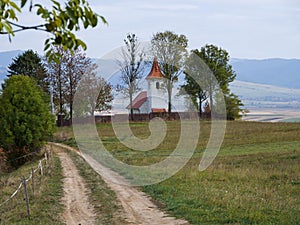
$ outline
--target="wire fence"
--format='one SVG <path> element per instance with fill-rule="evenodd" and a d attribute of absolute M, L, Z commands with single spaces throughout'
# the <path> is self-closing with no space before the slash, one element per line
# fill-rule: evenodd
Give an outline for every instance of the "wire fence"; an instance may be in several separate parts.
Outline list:
<path fill-rule="evenodd" d="M 29 174 L 27 179 L 26 176 L 23 176 L 19 184 L 13 193 L 4 201 L 0 203 L 0 212 L 8 210 L 13 210 L 17 204 L 24 204 L 25 207 L 26 205 L 27 216 L 30 217 L 30 211 L 29 196 L 33 197 L 35 194 L 35 187 L 37 183 L 38 178 L 37 180 L 36 178 L 44 176 L 45 172 L 45 170 L 50 168 L 52 165 L 52 155 L 50 150 L 48 149 L 47 148 L 43 159 L 39 160 L 37 167 L 31 169 L 30 173 Z M 22 188 L 23 186 L 24 194 L 25 198 L 21 198 L 21 201 L 15 201 L 14 203 L 14 200 L 18 194 L 22 192 Z M 9 205 L 11 201 L 13 205 L 10 208 Z M 29 195 L 29 191 L 31 191 L 30 195 Z M 1 218 L 0 221 L 1 223 Z"/>

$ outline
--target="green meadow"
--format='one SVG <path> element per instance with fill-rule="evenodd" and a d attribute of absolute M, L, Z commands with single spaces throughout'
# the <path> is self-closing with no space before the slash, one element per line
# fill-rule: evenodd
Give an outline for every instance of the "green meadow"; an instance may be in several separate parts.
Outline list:
<path fill-rule="evenodd" d="M 226 132 L 222 146 L 218 155 L 210 167 L 201 173 L 198 169 L 199 163 L 209 138 L 211 125 L 209 121 L 200 121 L 200 134 L 198 144 L 194 154 L 185 167 L 172 177 L 160 183 L 140 188 L 151 196 L 157 205 L 172 215 L 179 218 L 184 218 L 192 224 L 299 224 L 300 218 L 300 123 L 267 123 L 236 121 L 227 122 Z M 118 159 L 133 165 L 148 165 L 162 160 L 168 156 L 176 146 L 180 133 L 180 121 L 171 121 L 167 123 L 167 133 L 163 142 L 155 149 L 147 152 L 133 151 L 122 144 L 115 135 L 113 128 L 110 124 L 98 124 L 97 129 L 102 141 L 107 149 Z M 147 138 L 150 134 L 148 123 L 130 123 L 131 131 L 139 138 Z M 57 141 L 61 141 L 74 146 L 76 145 L 71 128 L 63 128 L 56 133 Z"/>

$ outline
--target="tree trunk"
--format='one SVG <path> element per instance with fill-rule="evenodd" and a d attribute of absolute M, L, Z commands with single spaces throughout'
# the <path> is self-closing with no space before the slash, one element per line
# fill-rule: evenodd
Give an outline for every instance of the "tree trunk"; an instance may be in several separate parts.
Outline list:
<path fill-rule="evenodd" d="M 132 101 L 133 103 L 132 98 L 132 94 L 130 91 L 129 96 L 130 94 L 129 98 L 130 96 L 130 120 L 133 121 L 134 117 L 133 112 L 133 108 Z"/>
<path fill-rule="evenodd" d="M 210 102 L 209 101 L 210 105 L 210 116 L 212 114 L 213 108 L 214 107 L 213 104 L 213 86 L 212 81 L 213 83 L 212 78 L 210 78 L 209 90 L 209 94 Z"/>
<path fill-rule="evenodd" d="M 172 89 L 171 82 L 172 81 L 168 80 L 167 89 L 168 87 L 168 115 L 169 119 L 171 117 L 172 107 L 172 102 L 171 104 L 172 98 Z"/>
<path fill-rule="evenodd" d="M 199 111 L 199 115 L 201 119 L 202 117 L 202 100 L 201 95 L 198 96 L 199 100 L 199 106 L 198 104 L 199 110 L 198 108 Z"/>
<path fill-rule="evenodd" d="M 63 100 L 62 87 L 61 72 L 61 64 L 59 64 L 58 78 L 59 86 L 59 115 L 60 113 L 59 120 L 59 126 L 61 126 L 62 128 L 63 124 L 63 116 L 62 118 L 63 110 Z"/>
<path fill-rule="evenodd" d="M 73 81 L 71 73 L 69 76 L 70 88 L 70 97 L 69 101 L 71 102 L 69 102 L 70 106 L 70 122 L 72 122 L 73 110 Z"/>

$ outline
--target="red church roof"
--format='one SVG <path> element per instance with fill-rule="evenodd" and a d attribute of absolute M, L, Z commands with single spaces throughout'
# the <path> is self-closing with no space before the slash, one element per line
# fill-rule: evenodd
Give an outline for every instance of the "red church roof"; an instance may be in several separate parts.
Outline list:
<path fill-rule="evenodd" d="M 153 62 L 152 68 L 149 74 L 146 78 L 146 79 L 157 78 L 163 78 L 163 75 L 161 71 L 158 63 L 157 58 L 155 58 Z"/>
<path fill-rule="evenodd" d="M 135 109 L 139 109 L 147 100 L 147 93 L 146 91 L 142 91 L 142 93 L 141 91 L 133 101 L 132 104 L 132 108 Z M 130 109 L 130 105 L 129 105 L 125 108 Z"/>
<path fill-rule="evenodd" d="M 152 112 L 155 113 L 165 113 L 166 111 L 166 109 L 162 108 L 152 108 Z"/>

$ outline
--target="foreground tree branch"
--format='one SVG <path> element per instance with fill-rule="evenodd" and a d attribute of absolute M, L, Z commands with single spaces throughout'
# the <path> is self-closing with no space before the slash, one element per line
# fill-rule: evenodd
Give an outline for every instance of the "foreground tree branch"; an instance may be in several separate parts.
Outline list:
<path fill-rule="evenodd" d="M 27 30 L 35 30 L 49 33 L 51 36 L 47 38 L 44 44 L 44 50 L 49 61 L 58 61 L 61 56 L 53 52 L 52 53 L 53 46 L 61 46 L 64 50 L 68 49 L 72 52 L 80 47 L 85 50 L 87 47 L 84 41 L 83 41 L 76 36 L 74 32 L 82 29 L 93 28 L 98 25 L 99 19 L 102 23 L 107 24 L 107 22 L 104 17 L 99 15 L 93 11 L 87 0 L 67 0 L 62 6 L 58 1 L 52 0 L 50 10 L 43 5 L 36 2 L 40 0 L 36 0 L 34 5 L 32 1 L 24 0 L 19 1 L 15 0 L 8 0 L 4 1 L 0 1 L 0 35 L 8 35 L 10 42 L 15 33 Z M 45 23 L 37 25 L 29 26 L 22 25 L 18 23 L 19 19 L 16 13 L 22 13 L 22 10 L 29 1 L 29 11 L 35 14 L 42 19 Z"/>

